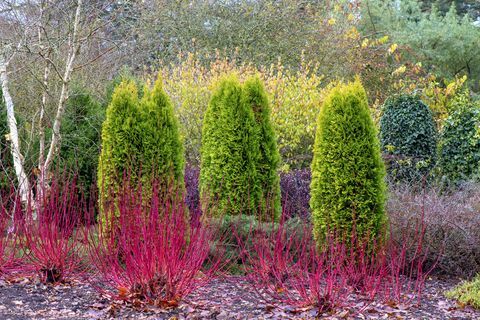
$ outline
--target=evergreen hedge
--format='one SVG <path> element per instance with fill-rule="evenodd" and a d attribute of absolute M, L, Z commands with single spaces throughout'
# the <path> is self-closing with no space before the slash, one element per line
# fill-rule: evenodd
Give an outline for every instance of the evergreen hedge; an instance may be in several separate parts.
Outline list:
<path fill-rule="evenodd" d="M 435 164 L 436 158 L 436 152 L 437 130 L 432 113 L 428 107 L 416 96 L 404 95 L 388 98 L 383 107 L 383 112 L 380 122 L 380 136 L 381 148 L 387 163 L 387 172 L 391 181 L 398 182 L 411 182 L 422 181 L 423 177 L 428 177 Z"/>
<path fill-rule="evenodd" d="M 313 160 L 311 168 L 312 174 L 310 207 L 311 205 L 314 235 L 320 244 L 328 232 L 335 232 L 344 235 L 351 234 L 354 228 L 357 237 L 375 237 L 381 234 L 385 226 L 386 218 L 384 210 L 385 193 L 386 189 L 384 179 L 385 171 L 380 152 L 380 148 L 376 130 L 369 111 L 366 93 L 360 81 L 347 84 L 339 84 L 332 88 L 323 103 L 318 117 Z"/>

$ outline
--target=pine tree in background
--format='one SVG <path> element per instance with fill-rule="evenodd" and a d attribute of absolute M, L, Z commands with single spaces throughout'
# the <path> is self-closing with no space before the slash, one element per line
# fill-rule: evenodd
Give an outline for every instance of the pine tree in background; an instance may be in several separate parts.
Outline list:
<path fill-rule="evenodd" d="M 152 181 L 155 180 L 160 183 L 162 190 L 176 193 L 178 188 L 183 189 L 184 183 L 183 179 L 184 175 L 184 162 L 183 146 L 180 139 L 177 121 L 174 115 L 172 103 L 164 91 L 162 85 L 162 79 L 159 77 L 154 84 L 153 89 L 145 88 L 143 97 L 140 102 L 141 116 L 141 120 L 139 124 L 142 145 L 141 162 L 143 179 L 142 177 L 143 186 L 149 186 Z"/>
<path fill-rule="evenodd" d="M 257 216 L 263 220 L 270 220 L 274 218 L 278 220 L 281 214 L 281 204 L 280 181 L 278 171 L 280 160 L 280 156 L 276 140 L 276 136 L 270 118 L 270 108 L 268 98 L 261 80 L 257 77 L 253 77 L 246 80 L 244 84 L 244 95 L 245 103 L 252 108 L 255 118 L 259 145 L 258 157 L 256 157 L 255 168 L 258 185 L 260 188 L 258 193 Z"/>
<path fill-rule="evenodd" d="M 140 118 L 139 104 L 137 86 L 131 81 L 122 81 L 115 89 L 113 93 L 111 102 L 107 108 L 106 113 L 106 119 L 102 126 L 102 146 L 98 168 L 98 181 L 100 208 L 107 205 L 111 204 L 123 181 L 123 176 L 126 172 L 131 180 L 130 183 L 135 183 L 138 166 L 142 149 L 141 144 L 141 138 L 138 125 Z"/>
<path fill-rule="evenodd" d="M 366 93 L 358 79 L 354 83 L 337 85 L 333 88 L 325 99 L 318 118 L 312 166 L 311 198 L 310 202 L 315 238 L 320 244 L 328 232 L 336 232 L 350 234 L 355 227 L 356 237 L 374 237 L 381 234 L 384 229 L 386 220 L 384 209 L 385 193 L 386 189 L 384 179 L 385 171 L 380 152 L 380 148 L 374 124 L 369 111 Z"/>
<path fill-rule="evenodd" d="M 387 171 L 390 180 L 396 182 L 407 182 L 411 183 L 423 181 L 423 177 L 428 177 L 435 164 L 436 158 L 436 144 L 437 132 L 432 113 L 428 107 L 417 96 L 402 95 L 388 99 L 384 104 L 382 116 L 380 120 L 380 138 L 382 151 L 387 161 Z"/>
<path fill-rule="evenodd" d="M 238 80 L 235 76 L 229 76 L 220 80 L 217 87 L 212 96 L 205 115 L 202 134 L 200 184 L 200 190 L 203 212 L 208 215 L 218 215 L 225 214 L 229 215 L 250 214 L 255 212 L 259 189 L 255 170 L 255 166 L 258 156 L 258 145 L 254 115 L 251 107 L 247 106 L 244 100 L 242 87 Z"/>

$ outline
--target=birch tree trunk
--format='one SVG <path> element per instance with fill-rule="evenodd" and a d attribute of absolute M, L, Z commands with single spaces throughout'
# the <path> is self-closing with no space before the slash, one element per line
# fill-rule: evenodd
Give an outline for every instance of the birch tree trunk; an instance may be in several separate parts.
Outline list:
<path fill-rule="evenodd" d="M 31 199 L 31 190 L 29 180 L 24 168 L 23 156 L 21 155 L 17 124 L 16 121 L 13 101 L 9 92 L 7 68 L 7 63 L 4 58 L 0 56 L 0 78 L 3 95 L 5 101 L 7 116 L 7 120 L 10 133 L 9 134 L 9 138 L 11 145 L 11 150 L 15 172 L 18 182 L 18 191 L 23 203 L 30 203 Z"/>

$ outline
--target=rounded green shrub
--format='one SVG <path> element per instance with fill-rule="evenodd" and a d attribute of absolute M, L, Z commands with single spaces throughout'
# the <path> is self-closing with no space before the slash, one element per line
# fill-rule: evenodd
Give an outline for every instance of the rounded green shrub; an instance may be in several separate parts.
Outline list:
<path fill-rule="evenodd" d="M 381 236 L 385 226 L 386 218 L 384 210 L 385 193 L 386 189 L 384 179 L 385 171 L 380 152 L 380 148 L 376 130 L 369 111 L 366 93 L 360 81 L 347 84 L 339 84 L 332 88 L 323 103 L 317 121 L 317 128 L 314 146 L 314 155 L 311 168 L 312 174 L 310 207 L 311 205 L 314 236 L 320 244 L 328 233 L 348 235 L 355 231 L 355 236 L 359 238 Z"/>
<path fill-rule="evenodd" d="M 452 106 L 453 111 L 445 121 L 440 135 L 438 153 L 438 166 L 441 178 L 448 183 L 457 183 L 473 179 L 480 167 L 480 104 L 476 104 L 471 101 L 467 94 L 463 94 L 456 98 Z"/>
<path fill-rule="evenodd" d="M 141 143 L 142 149 L 140 162 L 142 167 L 142 182 L 144 186 L 148 187 L 153 180 L 159 183 L 164 192 L 168 192 L 174 195 L 182 190 L 184 185 L 184 155 L 183 146 L 180 139 L 177 121 L 174 115 L 172 103 L 163 89 L 162 82 L 160 76 L 155 82 L 152 89 L 145 87 L 144 93 L 140 103 L 141 118 L 138 125 L 141 139 Z"/>
<path fill-rule="evenodd" d="M 280 163 L 280 154 L 277 146 L 276 135 L 270 120 L 270 108 L 268 98 L 261 80 L 257 77 L 253 77 L 246 80 L 244 84 L 244 95 L 245 103 L 252 108 L 256 123 L 259 146 L 258 156 L 255 165 L 256 175 L 260 189 L 258 193 L 257 216 L 263 220 L 271 220 L 271 218 L 278 219 L 281 214 L 281 203 L 280 180 L 278 172 L 278 168 Z"/>
<path fill-rule="evenodd" d="M 204 213 L 215 216 L 226 214 L 227 215 L 252 214 L 255 210 L 260 188 L 257 182 L 255 164 L 258 158 L 258 138 L 253 110 L 245 102 L 244 91 L 236 76 L 231 75 L 221 79 L 213 93 L 204 118 L 202 134 L 200 182 L 200 194 Z"/>
<path fill-rule="evenodd" d="M 436 146 L 437 132 L 435 123 L 430 109 L 417 96 L 401 95 L 387 99 L 383 107 L 383 113 L 380 120 L 380 135 L 381 149 L 387 164 L 387 171 L 390 181 L 395 182 L 409 182 L 422 181 L 424 177 L 428 177 L 435 164 L 436 158 Z"/>

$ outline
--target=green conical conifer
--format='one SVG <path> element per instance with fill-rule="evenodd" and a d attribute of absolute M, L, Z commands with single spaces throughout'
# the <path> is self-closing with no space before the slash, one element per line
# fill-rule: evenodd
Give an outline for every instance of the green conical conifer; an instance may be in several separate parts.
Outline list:
<path fill-rule="evenodd" d="M 115 195 L 119 192 L 124 173 L 128 173 L 130 179 L 130 183 L 135 183 L 136 169 L 138 165 L 142 148 L 138 125 L 140 118 L 138 95 L 136 85 L 130 81 L 123 81 L 115 88 L 111 102 L 107 108 L 106 113 L 106 119 L 102 126 L 102 146 L 98 168 L 98 181 L 100 208 L 109 204 L 115 199 Z"/>
<path fill-rule="evenodd" d="M 263 220 L 271 220 L 273 218 L 278 219 L 281 214 L 281 205 L 280 182 L 278 171 L 280 160 L 280 156 L 276 140 L 276 136 L 270 118 L 270 108 L 268 98 L 261 80 L 257 77 L 253 77 L 246 80 L 244 84 L 244 95 L 245 103 L 252 108 L 255 117 L 258 143 L 259 150 L 256 158 L 255 167 L 257 182 L 255 185 L 259 187 L 258 193 L 257 216 Z"/>
<path fill-rule="evenodd" d="M 344 84 L 339 84 L 332 89 L 325 99 L 318 118 L 312 166 L 311 199 L 310 201 L 315 237 L 320 244 L 328 232 L 334 232 L 344 234 L 351 234 L 354 229 L 357 237 L 374 237 L 382 232 L 385 226 L 384 202 L 385 198 L 384 166 L 381 158 L 378 137 L 369 111 L 366 93 L 358 79 L 354 83 Z"/>
<path fill-rule="evenodd" d="M 169 98 L 163 89 L 162 80 L 159 76 L 152 89 L 145 88 L 143 97 L 140 102 L 141 118 L 139 125 L 142 143 L 142 156 L 141 160 L 143 177 L 143 184 L 148 187 L 155 178 L 164 192 L 169 192 L 173 195 L 182 190 L 184 185 L 183 177 L 184 169 L 184 160 L 183 147 L 180 139 L 177 121 L 174 115 L 173 106 Z"/>
<path fill-rule="evenodd" d="M 243 94 L 243 89 L 236 76 L 229 76 L 220 80 L 218 85 L 212 96 L 205 115 L 202 136 L 200 183 L 200 191 L 203 210 L 210 215 L 217 215 L 226 214 L 231 215 L 250 214 L 256 210 L 258 188 L 255 165 L 258 155 L 258 145 L 254 115 L 251 107 L 246 104 Z"/>

